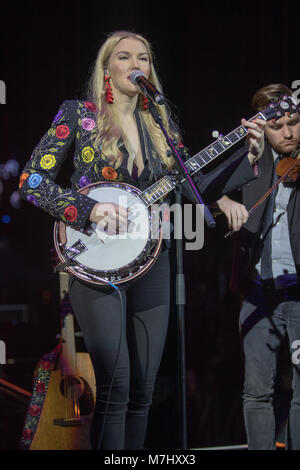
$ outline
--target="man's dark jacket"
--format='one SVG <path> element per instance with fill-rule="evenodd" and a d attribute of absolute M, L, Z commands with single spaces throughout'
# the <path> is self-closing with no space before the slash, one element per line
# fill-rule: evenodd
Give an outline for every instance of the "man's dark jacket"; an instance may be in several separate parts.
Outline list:
<path fill-rule="evenodd" d="M 263 224 L 263 220 L 267 210 L 270 198 L 267 198 L 250 216 L 247 222 L 236 235 L 233 263 L 231 286 L 234 291 L 244 287 L 247 281 L 255 275 L 255 266 L 261 254 L 262 246 L 261 235 Z M 242 188 L 242 201 L 248 211 L 261 198 L 272 185 L 272 179 L 274 164 L 274 160 L 271 146 L 266 142 L 264 152 L 258 162 L 259 177 Z M 300 183 L 298 182 L 291 192 L 287 208 L 287 212 L 290 240 L 292 253 L 296 268 L 298 282 L 300 278 Z"/>

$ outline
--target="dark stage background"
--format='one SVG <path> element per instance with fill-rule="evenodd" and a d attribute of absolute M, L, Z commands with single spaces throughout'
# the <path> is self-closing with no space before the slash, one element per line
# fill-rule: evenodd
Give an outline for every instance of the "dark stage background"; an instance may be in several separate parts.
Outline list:
<path fill-rule="evenodd" d="M 55 346 L 59 325 L 58 279 L 52 270 L 50 254 L 53 220 L 45 213 L 22 201 L 20 209 L 13 207 L 10 199 L 18 184 L 18 174 L 29 158 L 33 148 L 48 128 L 62 100 L 79 97 L 99 47 L 109 32 L 120 29 L 130 29 L 145 35 L 153 44 L 158 70 L 164 89 L 183 130 L 185 143 L 193 154 L 210 144 L 212 130 L 217 129 L 225 135 L 239 124 L 241 118 L 253 115 L 248 103 L 259 86 L 281 81 L 289 86 L 300 77 L 297 69 L 299 36 L 298 24 L 300 8 L 293 2 L 229 2 L 213 7 L 211 2 L 133 2 L 85 2 L 75 0 L 71 2 L 62 1 L 58 3 L 26 1 L 1 5 L 1 46 L 0 79 L 6 83 L 6 103 L 0 106 L 1 139 L 0 144 L 1 177 L 0 242 L 0 337 L 7 345 L 7 364 L 0 367 L 0 377 L 31 392 L 34 368 L 39 358 Z M 228 290 L 232 245 L 232 240 L 223 241 L 226 230 L 225 220 L 220 216 L 215 231 L 205 231 L 205 246 L 201 251 L 184 253 L 186 283 L 186 364 L 188 392 L 188 447 L 197 447 L 246 443 L 241 404 L 243 373 L 238 331 L 238 300 Z M 159 375 L 149 425 L 147 448 L 175 448 L 180 446 L 177 407 L 177 383 L 176 310 L 173 305 L 166 349 Z M 0 449 L 17 449 L 27 404 L 0 389 Z M 7 178 L 6 165 L 11 158 L 20 164 L 18 173 Z M 17 316 L 17 305 L 24 306 L 28 316 Z"/>

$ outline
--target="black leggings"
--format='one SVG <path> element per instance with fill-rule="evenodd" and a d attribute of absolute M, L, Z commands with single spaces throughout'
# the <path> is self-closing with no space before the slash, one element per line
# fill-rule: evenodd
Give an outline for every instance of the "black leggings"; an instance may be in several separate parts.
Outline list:
<path fill-rule="evenodd" d="M 91 430 L 91 441 L 92 449 L 117 450 L 127 449 L 138 450 L 143 448 L 147 426 L 148 411 L 151 404 L 154 386 L 164 347 L 168 324 L 170 288 L 170 274 L 168 249 L 159 254 L 158 260 L 146 274 L 126 288 L 120 287 L 124 308 L 121 312 L 119 292 L 111 288 L 105 291 L 101 288 L 95 288 L 85 284 L 72 277 L 70 284 L 70 298 L 73 310 L 82 331 L 85 343 L 93 364 L 96 378 L 96 405 Z M 120 343 L 120 350 L 101 440 L 103 422 L 113 371 Z"/>

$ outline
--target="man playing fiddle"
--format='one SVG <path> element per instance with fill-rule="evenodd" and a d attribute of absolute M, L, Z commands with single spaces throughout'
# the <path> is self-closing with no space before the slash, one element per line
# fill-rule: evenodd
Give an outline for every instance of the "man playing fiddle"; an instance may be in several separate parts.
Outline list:
<path fill-rule="evenodd" d="M 256 150 L 262 155 L 257 164 L 258 178 L 242 189 L 242 205 L 225 196 L 216 203 L 226 216 L 229 228 L 238 233 L 238 242 L 234 265 L 240 267 L 235 272 L 235 285 L 245 293 L 240 313 L 240 330 L 243 348 L 245 373 L 243 399 L 244 417 L 249 449 L 276 449 L 275 431 L 274 392 L 278 377 L 278 368 L 283 340 L 288 339 L 290 357 L 293 371 L 292 390 L 286 444 L 289 449 L 300 449 L 300 264 L 300 179 L 292 183 L 281 182 L 266 200 L 248 218 L 248 211 L 261 198 L 277 179 L 276 168 L 279 161 L 300 149 L 300 119 L 298 111 L 291 114 L 286 114 L 276 121 L 269 121 L 264 127 L 265 143 Z M 259 112 L 291 92 L 286 86 L 279 84 L 271 84 L 257 91 L 253 97 L 251 105 Z"/>

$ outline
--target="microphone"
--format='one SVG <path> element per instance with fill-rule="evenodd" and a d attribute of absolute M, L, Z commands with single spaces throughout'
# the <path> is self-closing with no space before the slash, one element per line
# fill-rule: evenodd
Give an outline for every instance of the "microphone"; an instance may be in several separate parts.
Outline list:
<path fill-rule="evenodd" d="M 161 105 L 165 103 L 165 99 L 163 95 L 148 81 L 144 73 L 140 70 L 135 70 L 130 76 L 130 80 L 132 83 L 141 87 L 150 95 L 151 95 L 155 102 Z"/>

